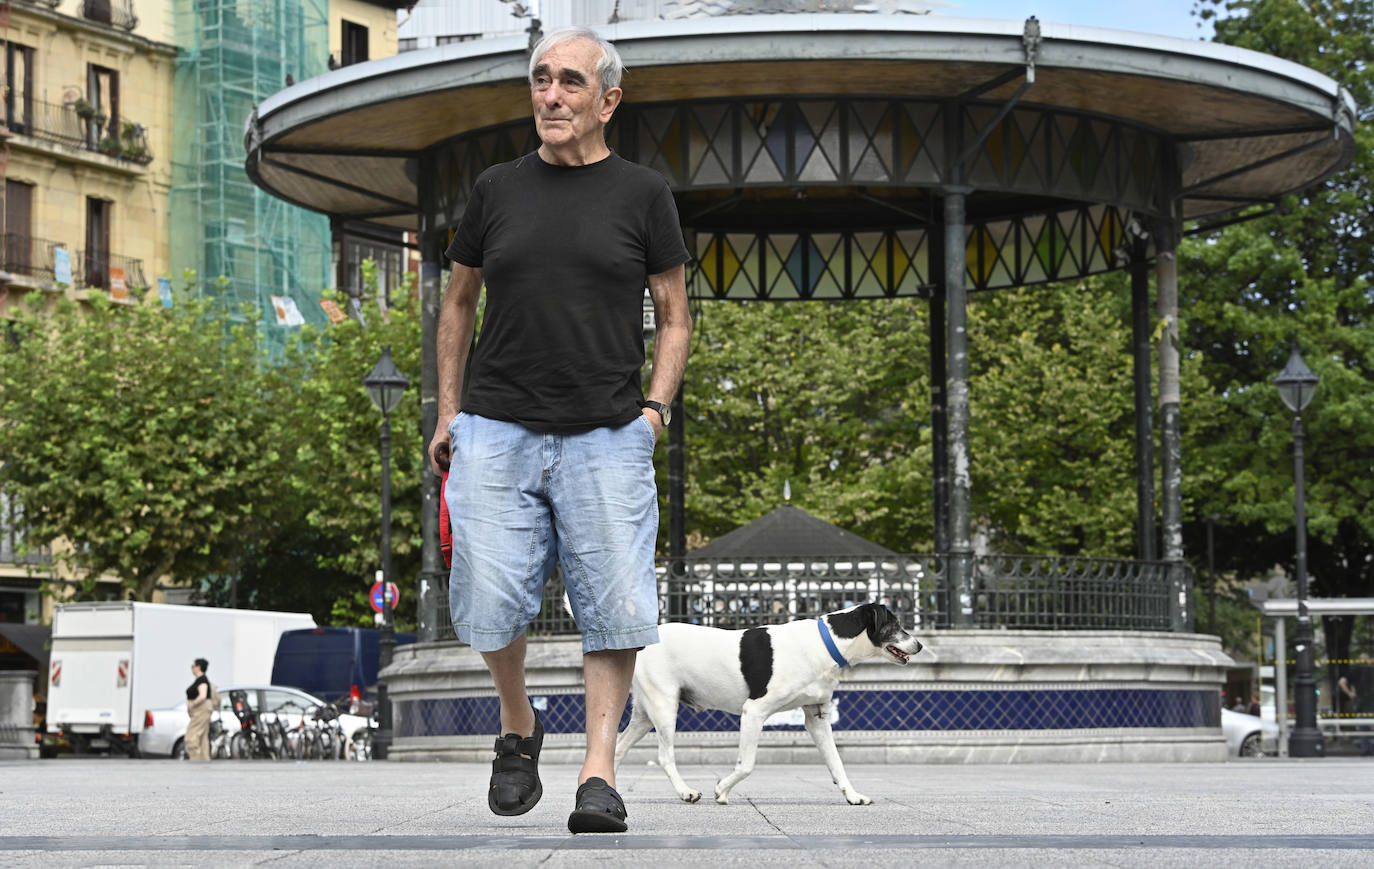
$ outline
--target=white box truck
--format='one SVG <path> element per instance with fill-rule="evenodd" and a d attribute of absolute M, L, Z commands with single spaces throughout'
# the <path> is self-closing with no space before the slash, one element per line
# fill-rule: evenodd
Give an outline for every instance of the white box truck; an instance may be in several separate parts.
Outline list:
<path fill-rule="evenodd" d="M 185 690 L 193 680 L 189 665 L 198 657 L 209 661 L 207 676 L 214 685 L 269 683 L 278 639 L 283 631 L 316 626 L 310 614 L 127 602 L 58 604 L 54 610 L 47 701 L 47 730 L 65 732 L 75 751 L 107 747 L 134 755 L 146 709 L 174 706 L 185 699 Z"/>

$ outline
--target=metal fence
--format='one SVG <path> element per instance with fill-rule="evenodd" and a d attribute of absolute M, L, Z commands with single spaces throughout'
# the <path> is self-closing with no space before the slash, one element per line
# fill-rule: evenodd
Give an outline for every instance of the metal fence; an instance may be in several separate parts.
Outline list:
<path fill-rule="evenodd" d="M 917 630 L 950 627 L 944 558 L 936 555 L 910 554 L 879 558 L 872 557 L 684 559 L 658 566 L 661 622 L 684 622 L 736 629 L 816 616 L 867 601 L 883 602 Z M 975 559 L 974 627 L 1049 630 L 1170 630 L 1170 563 L 1103 558 L 1009 555 L 988 555 Z M 576 624 L 564 606 L 562 576 L 557 574 L 546 584 L 542 609 L 529 628 L 531 637 L 578 634 Z M 440 591 L 437 624 L 438 639 L 454 639 L 445 587 Z"/>

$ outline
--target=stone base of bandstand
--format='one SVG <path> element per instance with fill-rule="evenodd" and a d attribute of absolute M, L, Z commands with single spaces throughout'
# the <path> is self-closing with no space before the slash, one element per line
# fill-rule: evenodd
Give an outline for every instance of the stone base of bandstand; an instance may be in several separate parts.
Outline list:
<path fill-rule="evenodd" d="M 1210 635 L 1125 631 L 1068 631 L 948 630 L 920 634 L 926 648 L 905 667 L 878 661 L 860 662 L 843 678 L 837 691 L 833 730 L 842 758 L 849 763 L 1190 762 L 1226 760 L 1227 751 L 1220 727 L 1220 689 L 1232 660 L 1221 650 L 1218 638 Z M 384 675 L 393 704 L 394 738 L 392 760 L 489 762 L 499 723 L 495 693 L 481 656 L 456 641 L 401 646 Z M 582 658 L 579 637 L 530 638 L 526 684 L 547 728 L 542 757 L 557 763 L 581 763 L 584 747 Z M 734 765 L 737 754 L 737 717 L 703 712 L 681 709 L 675 746 L 678 763 Z M 761 735 L 758 763 L 820 763 L 819 756 L 797 717 L 779 719 Z M 649 763 L 658 753 L 652 732 L 631 751 L 626 763 Z"/>

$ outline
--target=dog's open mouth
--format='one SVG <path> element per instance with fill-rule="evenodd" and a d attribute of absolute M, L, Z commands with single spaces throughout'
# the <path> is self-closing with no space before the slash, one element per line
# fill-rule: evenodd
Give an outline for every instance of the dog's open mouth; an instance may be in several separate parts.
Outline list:
<path fill-rule="evenodd" d="M 886 651 L 896 659 L 900 664 L 907 664 L 909 660 L 910 656 L 906 653 L 894 645 L 886 645 Z"/>

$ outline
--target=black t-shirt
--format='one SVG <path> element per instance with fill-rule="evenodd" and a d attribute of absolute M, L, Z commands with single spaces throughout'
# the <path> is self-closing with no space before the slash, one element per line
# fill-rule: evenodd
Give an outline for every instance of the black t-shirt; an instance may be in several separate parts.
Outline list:
<path fill-rule="evenodd" d="M 186 690 L 186 696 L 188 701 L 196 699 L 199 695 L 199 686 L 204 683 L 207 686 L 206 691 L 206 696 L 209 697 L 209 684 L 206 675 L 201 675 L 194 680 Z"/>
<path fill-rule="evenodd" d="M 463 411 L 517 423 L 543 433 L 569 433 L 628 423 L 641 412 L 637 403 L 643 396 L 640 373 L 644 360 L 642 313 L 646 276 L 665 272 L 688 261 L 675 205 L 666 180 L 658 173 L 614 155 L 587 166 L 566 167 L 547 164 L 535 153 L 490 168 L 479 176 L 447 255 L 455 262 L 482 270 L 487 292 L 481 332 L 469 368 Z"/>

